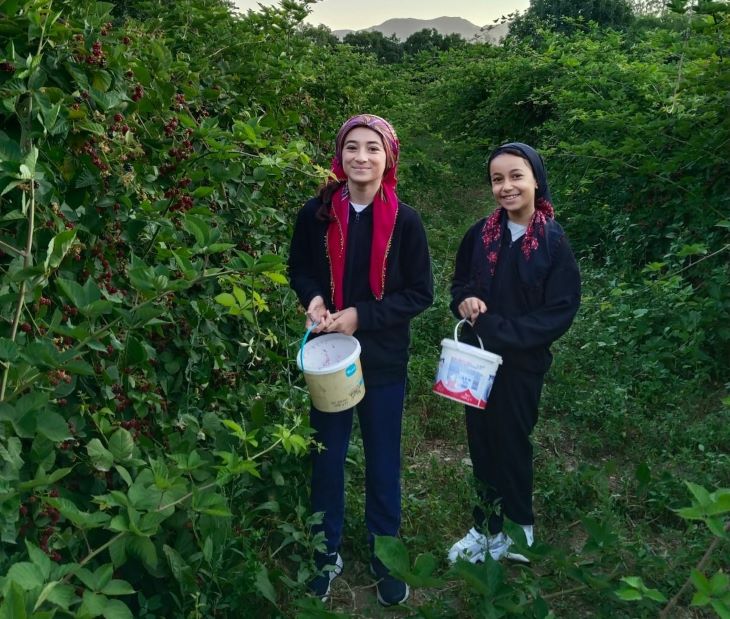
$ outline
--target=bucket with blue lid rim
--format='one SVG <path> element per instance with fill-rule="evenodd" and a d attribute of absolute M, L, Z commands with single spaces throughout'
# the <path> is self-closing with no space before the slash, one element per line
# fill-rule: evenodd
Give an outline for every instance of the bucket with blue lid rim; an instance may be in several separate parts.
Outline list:
<path fill-rule="evenodd" d="M 304 375 L 313 407 L 322 412 L 340 412 L 351 408 L 361 401 L 366 393 L 360 360 L 361 347 L 359 342 L 355 337 L 337 333 L 326 334 L 308 339 L 312 329 L 316 327 L 316 323 L 309 327 L 302 340 L 297 358 L 297 365 Z"/>

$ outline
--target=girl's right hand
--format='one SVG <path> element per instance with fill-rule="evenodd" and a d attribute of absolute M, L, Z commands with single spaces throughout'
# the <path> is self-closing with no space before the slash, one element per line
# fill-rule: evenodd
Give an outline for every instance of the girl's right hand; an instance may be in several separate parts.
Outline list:
<path fill-rule="evenodd" d="M 308 330 L 313 324 L 318 323 L 316 327 L 313 329 L 313 333 L 319 333 L 329 327 L 332 322 L 332 319 L 329 311 L 328 311 L 322 296 L 318 295 L 313 298 L 310 302 L 306 312 L 307 319 L 305 325 Z"/>
<path fill-rule="evenodd" d="M 468 297 L 461 302 L 458 307 L 459 314 L 473 324 L 481 313 L 486 313 L 487 309 L 486 303 L 482 300 L 476 297 Z"/>

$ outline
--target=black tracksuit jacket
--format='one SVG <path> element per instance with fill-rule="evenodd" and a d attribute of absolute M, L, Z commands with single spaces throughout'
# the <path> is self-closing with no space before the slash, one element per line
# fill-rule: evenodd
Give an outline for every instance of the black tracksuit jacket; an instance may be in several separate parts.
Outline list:
<path fill-rule="evenodd" d="M 376 300 L 369 287 L 369 270 L 372 233 L 372 204 L 359 214 L 350 206 L 344 286 L 344 308 L 356 307 L 358 315 L 358 329 L 354 334 L 361 344 L 361 362 L 366 386 L 392 384 L 406 379 L 410 339 L 410 320 L 431 305 L 433 300 L 433 282 L 430 258 L 425 230 L 417 211 L 400 202 L 386 265 L 385 289 L 382 300 Z M 290 283 L 305 309 L 316 295 L 321 295 L 330 311 L 335 311 L 331 295 L 330 268 L 326 248 L 326 235 L 328 222 L 320 220 L 315 216 L 321 205 L 319 198 L 313 198 L 307 202 L 298 214 L 291 243 L 288 263 Z"/>
<path fill-rule="evenodd" d="M 581 287 L 579 270 L 569 243 L 561 226 L 554 220 L 547 221 L 540 248 L 525 261 L 520 254 L 523 237 L 513 244 L 506 219 L 503 223 L 502 243 L 495 273 L 491 278 L 485 274 L 488 266 L 481 234 L 485 220 L 480 220 L 467 231 L 458 250 L 451 290 L 452 299 L 451 308 L 455 316 L 459 317 L 457 307 L 465 298 L 473 296 L 480 298 L 487 304 L 487 312 L 478 317 L 474 326 L 486 349 L 502 356 L 504 369 L 512 367 L 544 374 L 552 363 L 550 345 L 568 330 L 579 308 Z M 477 343 L 468 327 L 464 330 L 464 340 L 472 344 Z"/>

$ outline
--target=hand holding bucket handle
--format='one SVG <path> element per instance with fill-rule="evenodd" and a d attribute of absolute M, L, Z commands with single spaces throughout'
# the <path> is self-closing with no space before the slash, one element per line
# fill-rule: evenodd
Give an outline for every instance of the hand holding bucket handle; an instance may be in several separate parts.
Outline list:
<path fill-rule="evenodd" d="M 454 329 L 454 339 L 457 345 L 461 344 L 458 339 L 459 328 L 465 323 L 468 323 L 472 328 L 482 350 L 484 350 L 484 346 L 482 341 L 480 337 L 474 328 L 474 325 L 467 319 L 465 318 L 457 322 Z"/>

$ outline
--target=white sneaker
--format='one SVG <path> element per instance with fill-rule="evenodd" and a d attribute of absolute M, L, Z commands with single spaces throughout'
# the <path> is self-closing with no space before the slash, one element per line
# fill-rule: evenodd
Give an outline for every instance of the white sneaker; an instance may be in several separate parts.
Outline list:
<path fill-rule="evenodd" d="M 493 560 L 498 561 L 509 554 L 508 551 L 512 542 L 511 538 L 506 534 L 501 532 L 488 538 L 488 547 L 490 555 Z"/>
<path fill-rule="evenodd" d="M 505 551 L 504 556 L 509 560 L 525 563 L 530 563 L 530 560 L 524 555 L 520 553 L 511 552 Z M 524 532 L 525 532 L 526 542 L 528 546 L 532 546 L 534 541 L 533 525 L 520 525 Z M 513 540 L 507 536 L 508 542 L 507 551 Z"/>
<path fill-rule="evenodd" d="M 448 556 L 449 563 L 455 563 L 458 558 L 474 563 L 483 562 L 488 551 L 493 560 L 498 560 L 506 555 L 511 541 L 508 536 L 501 532 L 495 535 L 487 536 L 472 528 L 465 536 L 454 544 L 449 551 Z"/>
<path fill-rule="evenodd" d="M 467 534 L 453 545 L 448 553 L 448 559 L 450 563 L 455 563 L 458 558 L 474 563 L 483 561 L 488 547 L 488 540 L 486 536 L 472 527 Z"/>

